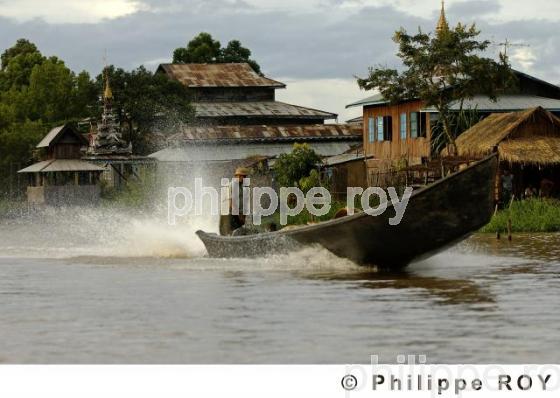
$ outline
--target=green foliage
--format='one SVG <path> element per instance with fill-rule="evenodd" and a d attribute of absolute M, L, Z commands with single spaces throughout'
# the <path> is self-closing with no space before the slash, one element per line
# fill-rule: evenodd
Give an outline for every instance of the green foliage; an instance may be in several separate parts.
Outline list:
<path fill-rule="evenodd" d="M 243 47 L 239 40 L 231 40 L 225 48 L 221 49 L 221 53 L 220 58 L 221 62 L 228 63 L 241 63 L 245 62 L 251 65 L 254 71 L 261 75 L 261 69 L 259 64 L 255 60 L 251 59 L 252 52 L 247 48 Z"/>
<path fill-rule="evenodd" d="M 173 63 L 218 63 L 221 56 L 221 43 L 213 38 L 209 33 L 201 32 L 188 43 L 186 48 L 178 48 L 174 50 L 173 57 Z"/>
<path fill-rule="evenodd" d="M 311 188 L 321 186 L 320 173 L 316 170 L 318 169 L 313 169 L 312 171 L 311 169 L 309 176 L 305 176 L 301 178 L 298 182 L 298 185 L 303 192 L 307 193 Z"/>
<path fill-rule="evenodd" d="M 261 70 L 259 65 L 255 60 L 251 59 L 251 51 L 247 48 L 243 47 L 239 40 L 233 40 L 228 43 L 226 47 L 222 48 L 220 42 L 216 40 L 208 33 L 202 32 L 192 39 L 187 45 L 187 47 L 181 47 L 174 50 L 173 55 L 173 63 L 249 63 L 255 71 L 260 74 Z"/>
<path fill-rule="evenodd" d="M 103 82 L 100 74 L 94 82 L 86 71 L 74 74 L 58 57 L 44 57 L 34 44 L 21 38 L 14 46 L 4 51 L 1 56 L 0 83 L 0 191 L 5 191 L 14 177 L 14 167 L 23 167 L 32 160 L 34 147 L 52 127 L 69 122 L 99 117 L 101 111 L 100 94 L 103 90 Z M 120 120 L 124 125 L 125 138 L 131 140 L 136 153 L 148 153 L 149 138 L 148 134 L 156 127 L 173 130 L 180 123 L 190 120 L 194 113 L 185 87 L 161 74 L 155 74 L 142 67 L 129 72 L 111 67 L 109 72 L 115 100 L 115 109 Z"/>
<path fill-rule="evenodd" d="M 277 183 L 281 186 L 286 187 L 291 187 L 296 186 L 302 189 L 302 185 L 307 187 L 318 178 L 311 176 L 311 172 L 316 169 L 321 162 L 321 157 L 308 145 L 295 143 L 291 153 L 280 155 L 274 164 L 273 169 Z"/>
<path fill-rule="evenodd" d="M 76 76 L 58 57 L 44 57 L 34 44 L 24 39 L 19 39 L 14 46 L 4 51 L 1 57 L 0 82 L 0 193 L 4 193 L 16 177 L 15 173 L 18 167 L 23 167 L 32 160 L 34 147 L 53 126 L 90 116 L 94 110 L 91 104 L 97 101 L 96 86 L 85 71 Z"/>
<path fill-rule="evenodd" d="M 41 121 L 27 121 L 20 123 L 13 123 L 8 127 L 0 130 L 0 197 L 6 195 L 10 187 L 10 181 L 15 181 L 18 168 L 22 168 L 33 160 L 33 151 L 36 145 L 48 131 L 48 127 L 44 125 Z"/>
<path fill-rule="evenodd" d="M 461 111 L 452 113 L 449 116 L 449 123 L 451 134 L 454 139 L 467 130 L 482 120 L 482 117 L 477 109 L 472 109 L 462 109 Z M 442 119 L 438 119 L 431 127 L 431 141 L 432 153 L 438 154 L 445 148 L 448 143 L 448 140 L 444 130 Z"/>
<path fill-rule="evenodd" d="M 126 139 L 132 142 L 136 153 L 148 153 L 151 149 L 149 133 L 153 131 L 154 127 L 158 127 L 163 131 L 167 130 L 176 131 L 180 124 L 193 120 L 194 110 L 190 103 L 190 96 L 186 88 L 179 82 L 169 79 L 165 75 L 150 72 L 142 66 L 130 72 L 110 66 L 107 70 L 111 87 L 114 95 L 113 108 L 118 118 L 125 128 L 124 135 Z M 101 92 L 103 85 L 103 73 L 97 77 L 97 92 Z"/>
<path fill-rule="evenodd" d="M 560 231 L 560 201 L 549 199 L 531 199 L 522 201 L 513 201 L 511 208 L 500 211 L 493 217 L 490 223 L 481 230 L 481 232 L 490 233 L 503 232 L 507 230 L 508 219 L 512 220 L 512 232 L 556 232 Z"/>
<path fill-rule="evenodd" d="M 34 44 L 25 39 L 19 39 L 14 46 L 4 51 L 1 57 L 0 90 L 4 91 L 13 88 L 19 89 L 29 85 L 30 76 L 34 67 L 41 64 L 45 61 L 45 57 L 42 55 Z"/>
<path fill-rule="evenodd" d="M 381 66 L 370 69 L 368 78 L 357 80 L 360 87 L 367 90 L 378 89 L 387 99 L 393 103 L 414 99 L 421 99 L 428 105 L 437 109 L 447 141 L 454 147 L 455 140 L 453 136 L 450 105 L 458 101 L 462 105 L 464 100 L 473 98 L 477 94 L 483 94 L 494 100 L 502 93 L 513 88 L 516 82 L 507 57 L 502 53 L 498 62 L 481 56 L 491 43 L 487 41 L 478 41 L 479 32 L 474 25 L 468 27 L 459 23 L 454 29 L 449 29 L 433 36 L 419 30 L 417 34 L 411 36 L 403 29 L 396 32 L 393 39 L 399 46 L 398 54 L 405 68 L 402 72 Z"/>

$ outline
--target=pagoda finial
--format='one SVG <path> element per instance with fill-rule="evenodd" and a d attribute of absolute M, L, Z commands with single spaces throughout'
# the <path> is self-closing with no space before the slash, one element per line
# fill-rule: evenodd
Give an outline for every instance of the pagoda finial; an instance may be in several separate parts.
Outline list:
<path fill-rule="evenodd" d="M 109 69 L 107 63 L 107 49 L 105 49 L 103 58 L 104 68 L 103 72 L 104 78 L 104 84 L 105 84 L 103 96 L 104 99 L 112 99 L 113 97 L 112 91 L 110 86 L 109 75 Z"/>
<path fill-rule="evenodd" d="M 445 11 L 445 7 L 444 0 L 442 0 L 440 17 L 436 28 L 436 32 L 439 37 L 442 33 L 449 31 L 449 26 L 446 18 Z"/>
<path fill-rule="evenodd" d="M 108 74 L 106 71 L 105 76 L 105 84 L 104 95 L 104 99 L 112 99 L 113 97 L 112 90 L 110 86 L 110 83 Z"/>

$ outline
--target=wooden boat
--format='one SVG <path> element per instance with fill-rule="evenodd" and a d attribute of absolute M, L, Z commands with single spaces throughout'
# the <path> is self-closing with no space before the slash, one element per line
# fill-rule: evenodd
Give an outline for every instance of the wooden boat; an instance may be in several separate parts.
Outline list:
<path fill-rule="evenodd" d="M 197 234 L 204 243 L 210 257 L 229 258 L 258 257 L 276 253 L 288 253 L 307 245 L 320 245 L 340 257 L 349 259 L 360 265 L 373 265 L 385 268 L 402 268 L 414 261 L 426 258 L 464 239 L 488 223 L 494 211 L 494 191 L 498 160 L 495 154 L 413 193 L 401 223 L 396 226 L 390 226 L 388 219 L 395 215 L 391 203 L 382 215 L 374 217 L 363 212 L 342 218 L 294 229 L 238 237 L 224 236 L 197 231 Z"/>

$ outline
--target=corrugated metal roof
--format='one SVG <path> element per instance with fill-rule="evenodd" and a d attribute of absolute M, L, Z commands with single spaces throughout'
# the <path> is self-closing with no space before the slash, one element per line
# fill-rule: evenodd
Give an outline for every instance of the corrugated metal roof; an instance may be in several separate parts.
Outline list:
<path fill-rule="evenodd" d="M 85 171 L 104 171 L 105 169 L 91 163 L 75 159 L 58 159 L 54 160 L 49 160 L 36 163 L 17 172 L 20 173 L 33 173 L 62 172 Z"/>
<path fill-rule="evenodd" d="M 560 111 L 560 100 L 530 95 L 504 95 L 498 98 L 496 102 L 494 102 L 486 96 L 478 95 L 473 98 L 472 100 L 464 100 L 463 109 L 477 109 L 478 111 L 491 112 L 517 111 L 540 107 L 541 107 L 550 111 Z M 451 105 L 450 109 L 456 111 L 460 109 L 460 102 L 456 102 Z M 429 107 L 421 110 L 425 112 L 437 112 L 435 108 Z"/>
<path fill-rule="evenodd" d="M 261 76 L 255 72 L 249 64 L 245 63 L 202 64 L 192 64 L 161 64 L 158 69 L 164 71 L 169 77 L 178 81 L 188 87 L 260 87 L 285 88 L 286 84 Z"/>
<path fill-rule="evenodd" d="M 58 135 L 63 130 L 65 126 L 63 125 L 64 126 L 59 126 L 52 129 L 40 142 L 36 147 L 39 148 L 48 147 L 50 144 Z"/>
<path fill-rule="evenodd" d="M 186 144 L 179 148 L 166 148 L 149 156 L 161 162 L 219 162 L 245 159 L 256 156 L 271 157 L 276 157 L 281 154 L 291 152 L 293 148 L 293 143 L 280 142 L 276 143 L 246 143 L 223 145 L 225 144 L 196 144 L 194 143 Z M 310 147 L 322 156 L 330 156 L 339 154 L 349 150 L 354 143 L 350 141 L 348 142 L 313 142 L 309 143 Z"/>
<path fill-rule="evenodd" d="M 248 116 L 271 116 L 279 118 L 285 117 L 334 119 L 338 118 L 336 114 L 276 101 L 262 101 L 258 102 L 229 102 L 195 103 L 196 113 L 196 117 L 232 117 L 239 116 L 243 117 Z"/>
<path fill-rule="evenodd" d="M 177 142 L 192 141 L 290 141 L 336 140 L 362 139 L 362 129 L 360 125 L 337 124 L 314 124 L 310 125 L 278 126 L 261 125 L 257 126 L 222 126 L 200 127 L 184 126 L 183 131 L 170 137 L 169 140 Z"/>
<path fill-rule="evenodd" d="M 463 109 L 477 109 L 478 111 L 489 112 L 516 111 L 537 107 L 539 106 L 550 111 L 560 111 L 560 100 L 549 98 L 530 95 L 504 95 L 498 98 L 496 102 L 492 101 L 488 96 L 478 95 L 471 99 L 464 100 Z M 356 102 L 347 106 L 347 108 L 358 106 L 365 106 L 386 104 L 389 102 L 384 100 L 382 94 L 378 94 Z M 434 113 L 438 111 L 433 107 L 423 108 L 421 112 Z M 456 111 L 460 110 L 460 102 L 456 102 L 451 105 L 451 110 Z"/>
<path fill-rule="evenodd" d="M 18 171 L 18 173 L 34 173 L 39 172 L 49 165 L 49 164 L 53 162 L 55 160 L 49 160 L 45 161 L 42 161 L 34 164 L 23 169 Z"/>
<path fill-rule="evenodd" d="M 87 139 L 85 138 L 70 125 L 66 124 L 64 125 L 56 127 L 49 131 L 49 132 L 39 143 L 36 147 L 38 148 L 42 148 L 50 146 L 54 142 L 58 139 L 60 135 L 64 133 L 67 129 L 72 132 L 75 136 L 85 144 L 87 144 Z"/>
<path fill-rule="evenodd" d="M 328 157 L 322 160 L 326 166 L 332 166 L 345 163 L 352 161 L 363 160 L 365 159 L 365 155 L 363 153 L 352 152 L 348 153 L 344 153 Z"/>
<path fill-rule="evenodd" d="M 363 116 L 359 116 L 348 120 L 346 120 L 346 123 L 353 124 L 363 124 Z"/>
<path fill-rule="evenodd" d="M 346 108 L 361 106 L 377 105 L 390 103 L 383 96 L 383 95 L 379 93 L 374 95 L 347 105 Z M 560 87 L 556 85 L 519 71 L 513 69 L 513 73 L 521 80 L 529 80 L 543 86 L 556 91 L 560 96 Z M 529 108 L 539 106 L 552 111 L 553 108 L 544 106 L 543 104 L 533 103 L 523 107 L 516 107 L 502 108 L 505 110 L 515 111 Z M 488 105 L 488 107 L 483 110 L 494 111 L 501 111 L 502 109 L 493 107 L 488 104 L 488 102 L 480 101 L 481 106 Z M 431 108 L 425 112 L 435 112 L 434 108 Z"/>
<path fill-rule="evenodd" d="M 360 106 L 364 106 L 389 103 L 385 99 L 381 93 L 379 93 L 374 95 L 355 102 L 350 104 L 346 105 L 346 108 L 356 107 Z"/>

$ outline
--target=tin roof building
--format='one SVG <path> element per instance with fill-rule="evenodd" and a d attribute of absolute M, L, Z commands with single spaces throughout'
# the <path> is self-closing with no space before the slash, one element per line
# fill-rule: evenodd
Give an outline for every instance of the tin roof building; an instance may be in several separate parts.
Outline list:
<path fill-rule="evenodd" d="M 361 128 L 355 125 L 337 124 L 325 124 L 325 121 L 336 119 L 338 115 L 326 111 L 276 101 L 276 90 L 286 88 L 285 84 L 258 74 L 246 63 L 226 63 L 222 64 L 163 64 L 159 66 L 158 73 L 162 73 L 186 86 L 192 96 L 196 119 L 192 125 L 181 127 L 179 131 L 167 136 L 168 147 L 150 156 L 162 162 L 234 162 L 255 156 L 274 157 L 291 151 L 294 143 L 306 142 L 321 155 L 328 156 L 342 153 L 361 141 Z"/>

